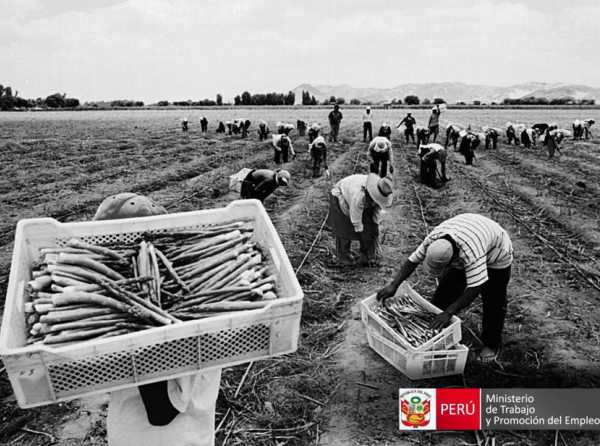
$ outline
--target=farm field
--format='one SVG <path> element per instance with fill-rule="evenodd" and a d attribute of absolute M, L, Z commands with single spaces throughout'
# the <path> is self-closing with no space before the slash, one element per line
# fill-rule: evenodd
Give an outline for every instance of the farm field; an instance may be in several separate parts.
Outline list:
<path fill-rule="evenodd" d="M 301 338 L 298 353 L 254 364 L 234 399 L 246 365 L 224 371 L 217 418 L 220 427 L 217 444 L 430 445 L 476 444 L 473 433 L 400 434 L 397 429 L 397 388 L 416 386 L 368 348 L 356 303 L 379 289 L 430 229 L 445 219 L 462 212 L 477 212 L 491 217 L 507 229 L 513 240 L 515 255 L 502 353 L 497 362 L 487 366 L 469 358 L 464 375 L 417 382 L 418 387 L 598 387 L 600 383 L 600 210 L 600 138 L 564 142 L 561 155 L 549 161 L 544 150 L 507 146 L 502 139 L 497 151 L 478 150 L 474 166 L 465 166 L 461 155 L 450 152 L 448 170 L 451 181 L 440 189 L 433 190 L 418 183 L 418 161 L 414 144 L 405 145 L 399 133 L 394 132 L 396 198 L 393 207 L 385 212 L 382 226 L 383 262 L 378 268 L 339 269 L 333 262 L 335 241 L 328 231 L 319 232 L 327 211 L 327 193 L 332 183 L 352 173 L 367 173 L 366 144 L 362 142 L 361 110 L 344 110 L 339 143 L 330 146 L 328 159 L 333 181 L 310 178 L 306 138 L 291 133 L 297 157 L 285 167 L 293 174 L 290 186 L 278 189 L 265 203 L 305 292 Z M 105 196 L 127 190 L 148 195 L 174 212 L 222 206 L 237 197 L 227 189 L 228 177 L 243 167 L 273 167 L 270 142 L 258 142 L 255 122 L 265 118 L 273 129 L 277 120 L 327 123 L 327 110 L 275 109 L 0 113 L 0 294 L 5 296 L 15 224 L 22 218 L 50 216 L 64 222 L 90 219 Z M 4 372 L 0 380 L 0 443 L 9 444 L 105 445 L 105 396 L 23 411 L 11 399 L 11 390 Z M 557 122 L 566 129 L 574 118 L 595 118 L 596 110 L 449 110 L 441 115 L 442 127 L 451 122 L 477 129 L 484 125 L 503 127 L 504 122 Z M 554 432 L 497 432 L 497 445 L 548 445 L 554 441 Z M 463 343 L 477 350 L 481 306 L 476 302 L 460 315 L 463 320 Z M 245 117 L 254 122 L 247 139 L 214 133 L 217 119 L 224 120 Z M 600 433 L 561 432 L 567 445 L 599 445 Z M 374 109 L 375 131 L 384 120 L 396 126 L 406 111 Z M 431 296 L 435 283 L 418 269 L 410 281 L 423 296 Z M 411 110 L 419 125 L 427 122 L 428 110 Z M 204 115 L 209 119 L 209 135 L 200 134 L 199 118 Z M 190 122 L 189 134 L 181 133 L 178 122 L 186 115 Z"/>

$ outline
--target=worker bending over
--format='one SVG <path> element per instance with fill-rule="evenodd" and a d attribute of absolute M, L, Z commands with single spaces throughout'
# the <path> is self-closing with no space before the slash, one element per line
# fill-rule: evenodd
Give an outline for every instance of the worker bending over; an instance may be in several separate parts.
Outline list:
<path fill-rule="evenodd" d="M 384 137 L 378 136 L 373 139 L 369 145 L 367 153 L 371 160 L 370 167 L 370 171 L 377 174 L 382 177 L 387 176 L 388 164 L 390 173 L 393 173 L 393 160 L 392 145 L 390 141 Z"/>
<path fill-rule="evenodd" d="M 450 180 L 446 175 L 446 166 L 447 152 L 444 147 L 437 143 L 431 143 L 429 144 L 421 145 L 418 151 L 418 155 L 420 159 L 420 179 L 422 183 L 432 187 L 437 187 L 436 180 L 438 171 L 437 166 L 439 162 L 440 168 L 440 178 L 442 182 L 446 182 Z"/>
<path fill-rule="evenodd" d="M 272 137 L 272 145 L 274 149 L 274 162 L 278 165 L 289 162 L 289 157 L 290 153 L 295 159 L 295 153 L 292 145 L 291 140 L 288 135 L 282 134 L 273 134 Z"/>
<path fill-rule="evenodd" d="M 392 131 L 390 125 L 385 122 L 381 124 L 381 126 L 378 133 L 378 136 L 384 137 L 388 139 L 390 139 Z"/>
<path fill-rule="evenodd" d="M 336 237 L 336 253 L 339 264 L 343 266 L 354 265 L 354 259 L 351 253 L 351 240 L 358 240 L 360 244 L 360 253 L 359 264 L 364 265 L 371 265 L 377 262 L 379 251 L 379 234 L 380 212 L 382 208 L 391 206 L 393 198 L 393 183 L 389 177 L 381 178 L 373 172 L 368 175 L 356 174 L 344 178 L 334 185 L 330 193 L 330 206 L 327 222 Z"/>
<path fill-rule="evenodd" d="M 432 230 L 418 247 L 408 258 L 390 283 L 377 293 L 377 299 L 384 301 L 395 294 L 398 288 L 413 272 L 420 263 L 424 262 L 428 272 L 440 280 L 431 302 L 442 310 L 435 320 L 431 328 L 438 329 L 444 327 L 455 314 L 472 303 L 477 296 L 481 295 L 483 307 L 481 360 L 486 361 L 495 359 L 499 352 L 507 305 L 507 287 L 510 280 L 513 257 L 513 248 L 509 235 L 498 223 L 481 215 L 468 213 L 458 215 L 443 222 Z"/>
<path fill-rule="evenodd" d="M 280 186 L 287 186 L 291 179 L 290 173 L 286 170 L 277 170 L 275 171 L 267 169 L 255 169 L 248 173 L 248 174 L 242 182 L 240 196 L 243 199 L 257 199 L 262 202 Z"/>
<path fill-rule="evenodd" d="M 309 150 L 310 156 L 313 162 L 313 178 L 320 176 L 320 169 L 322 163 L 325 170 L 325 174 L 328 179 L 330 177 L 329 172 L 327 164 L 327 147 L 325 139 L 323 136 L 318 136 L 313 142 L 309 144 Z"/>

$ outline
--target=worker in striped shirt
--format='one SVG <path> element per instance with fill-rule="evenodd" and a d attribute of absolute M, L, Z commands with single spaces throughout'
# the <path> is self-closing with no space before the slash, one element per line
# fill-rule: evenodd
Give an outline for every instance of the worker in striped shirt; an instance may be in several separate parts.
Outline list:
<path fill-rule="evenodd" d="M 458 215 L 443 222 L 431 231 L 416 250 L 412 253 L 391 282 L 377 293 L 378 300 L 384 300 L 394 295 L 402 282 L 408 278 L 420 263 L 424 262 L 427 271 L 439 279 L 439 283 L 432 300 L 433 304 L 443 310 L 437 317 L 431 328 L 443 328 L 450 320 L 453 315 L 469 305 L 478 295 L 482 296 L 483 311 L 482 330 L 482 340 L 484 345 L 481 352 L 482 361 L 494 360 L 499 352 L 507 302 L 507 287 L 510 279 L 513 250 L 511 241 L 507 233 L 498 223 L 482 215 L 466 213 Z"/>

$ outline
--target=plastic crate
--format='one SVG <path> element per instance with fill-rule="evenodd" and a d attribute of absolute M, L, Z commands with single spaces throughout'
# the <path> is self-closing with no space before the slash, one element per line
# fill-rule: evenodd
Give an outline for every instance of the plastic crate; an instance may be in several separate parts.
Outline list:
<path fill-rule="evenodd" d="M 303 294 L 279 237 L 262 204 L 256 200 L 236 200 L 224 208 L 140 218 L 76 223 L 62 223 L 50 218 L 21 220 L 17 227 L 5 308 L 0 331 L 0 353 L 19 405 L 24 408 L 53 403 L 92 394 L 115 390 L 194 373 L 201 370 L 224 367 L 292 352 L 297 349 Z M 92 243 L 134 241 L 142 232 L 182 228 L 196 228 L 239 219 L 252 220 L 254 225 L 253 238 L 264 248 L 277 280 L 277 292 L 279 297 L 263 309 L 224 314 L 210 318 L 159 327 L 111 338 L 92 340 L 58 348 L 41 345 L 25 346 L 26 330 L 23 303 L 25 287 L 30 277 L 30 266 L 41 247 L 60 246 L 73 236 Z"/>
<path fill-rule="evenodd" d="M 424 379 L 438 377 L 462 374 L 467 360 L 469 349 L 460 343 L 449 349 L 436 351 L 415 352 L 407 350 L 385 338 L 373 330 L 367 329 L 367 339 L 370 347 L 398 370 L 412 380 Z"/>
<path fill-rule="evenodd" d="M 372 295 L 361 302 L 361 314 L 363 322 L 367 328 L 407 350 L 416 352 L 421 351 L 446 350 L 460 342 L 462 338 L 461 321 L 457 316 L 452 316 L 450 324 L 434 337 L 417 347 L 413 346 L 401 336 L 380 317 L 377 315 L 373 308 L 376 304 L 376 295 Z M 443 312 L 421 296 L 415 291 L 405 282 L 399 288 L 397 293 L 407 293 L 414 301 L 425 309 L 436 314 Z"/>

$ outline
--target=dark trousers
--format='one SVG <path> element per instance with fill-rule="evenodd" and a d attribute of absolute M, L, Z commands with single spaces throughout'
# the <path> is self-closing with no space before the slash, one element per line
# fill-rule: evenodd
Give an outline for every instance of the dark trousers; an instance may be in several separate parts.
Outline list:
<path fill-rule="evenodd" d="M 319 133 L 319 132 L 312 129 L 309 129 L 308 132 L 308 140 L 309 144 L 311 143 L 318 137 Z"/>
<path fill-rule="evenodd" d="M 363 142 L 370 141 L 371 141 L 373 137 L 372 124 L 371 122 L 364 122 L 363 125 Z M 368 135 L 368 141 L 367 138 L 367 133 Z"/>
<path fill-rule="evenodd" d="M 378 174 L 381 178 L 387 176 L 388 166 L 390 156 L 388 151 L 383 153 L 371 151 L 372 162 L 370 165 L 370 172 Z"/>
<path fill-rule="evenodd" d="M 507 287 L 510 280 L 511 266 L 503 269 L 487 269 L 488 280 L 483 286 L 481 293 L 483 307 L 482 328 L 482 340 L 485 346 L 495 349 L 500 347 L 503 327 L 506 314 L 507 302 Z M 433 297 L 432 303 L 443 310 L 458 299 L 463 293 L 466 287 L 466 278 L 464 270 L 450 269 L 440 280 Z"/>
<path fill-rule="evenodd" d="M 409 138 L 412 139 L 412 142 L 415 143 L 414 130 L 412 129 L 407 128 L 404 130 L 405 140 L 406 138 L 406 143 L 409 143 Z"/>
<path fill-rule="evenodd" d="M 319 147 L 314 147 L 311 151 L 311 155 L 313 162 L 313 177 L 318 177 L 320 174 L 321 164 L 325 161 L 326 157 L 326 149 Z M 324 168 L 327 168 L 326 164 Z"/>
<path fill-rule="evenodd" d="M 420 159 L 420 179 L 422 183 L 431 187 L 436 187 L 436 160 L 426 160 Z"/>
<path fill-rule="evenodd" d="M 201 131 L 202 133 L 206 133 L 207 132 L 208 122 L 201 121 Z"/>
<path fill-rule="evenodd" d="M 287 147 L 286 148 L 282 148 L 279 150 L 275 150 L 274 155 L 274 161 L 276 164 L 287 163 L 289 160 L 289 151 Z"/>
<path fill-rule="evenodd" d="M 330 141 L 335 142 L 337 142 L 337 138 L 338 138 L 340 124 L 338 123 L 332 123 L 330 124 L 331 130 L 330 137 Z"/>

